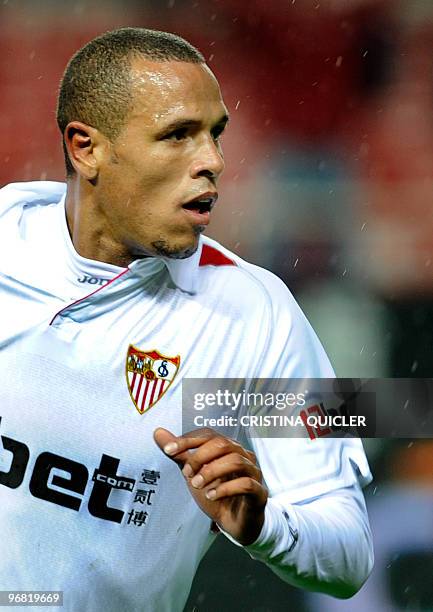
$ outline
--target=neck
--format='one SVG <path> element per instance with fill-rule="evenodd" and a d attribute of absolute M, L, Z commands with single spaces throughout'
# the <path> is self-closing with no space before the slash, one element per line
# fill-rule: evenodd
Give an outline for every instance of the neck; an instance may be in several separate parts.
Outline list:
<path fill-rule="evenodd" d="M 65 205 L 68 230 L 75 249 L 80 256 L 90 259 L 125 267 L 134 259 L 128 251 L 111 238 L 106 222 L 95 200 L 94 187 L 88 182 L 74 176 L 68 179 Z"/>

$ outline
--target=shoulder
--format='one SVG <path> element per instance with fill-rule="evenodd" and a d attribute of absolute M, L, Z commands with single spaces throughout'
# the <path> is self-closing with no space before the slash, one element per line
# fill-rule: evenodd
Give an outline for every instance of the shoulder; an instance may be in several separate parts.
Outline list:
<path fill-rule="evenodd" d="M 28 267 L 30 262 L 36 266 L 36 261 L 40 261 L 40 257 L 54 240 L 47 241 L 47 237 L 50 233 L 55 215 L 65 191 L 65 185 L 57 182 L 41 181 L 12 183 L 0 189 L 0 250 L 1 268 L 4 273 L 7 269 L 11 275 L 17 274 L 22 275 L 24 269 Z"/>
<path fill-rule="evenodd" d="M 219 309 L 230 310 L 243 319 L 253 319 L 255 323 L 255 334 L 263 333 L 267 335 L 267 355 L 262 365 L 261 376 L 288 377 L 334 377 L 334 372 L 322 346 L 310 324 L 290 291 L 283 281 L 270 271 L 247 262 L 215 241 L 206 237 L 203 241 L 200 270 L 209 269 L 205 288 L 212 293 Z"/>
<path fill-rule="evenodd" d="M 11 183 L 0 189 L 0 230 L 3 236 L 9 236 L 13 239 L 18 231 L 21 238 L 23 238 L 22 229 L 29 219 L 41 219 L 40 212 L 49 209 L 50 205 L 60 203 L 66 191 L 66 185 L 60 182 L 48 181 L 35 181 L 33 182 Z"/>
<path fill-rule="evenodd" d="M 65 192 L 65 184 L 60 182 L 48 181 L 33 181 L 31 182 L 18 182 L 8 184 L 0 189 L 0 216 L 3 216 L 8 210 L 20 208 L 21 209 L 25 206 L 41 204 L 48 204 L 59 201 Z"/>
<path fill-rule="evenodd" d="M 225 287 L 225 293 L 229 294 L 238 299 L 244 296 L 250 300 L 254 297 L 268 302 L 269 306 L 274 308 L 281 304 L 287 307 L 287 303 L 294 301 L 292 294 L 282 280 L 271 272 L 259 266 L 249 263 L 216 241 L 207 237 L 203 237 L 203 243 L 199 265 L 200 272 L 205 278 L 210 279 L 212 288 L 216 289 L 220 286 Z"/>

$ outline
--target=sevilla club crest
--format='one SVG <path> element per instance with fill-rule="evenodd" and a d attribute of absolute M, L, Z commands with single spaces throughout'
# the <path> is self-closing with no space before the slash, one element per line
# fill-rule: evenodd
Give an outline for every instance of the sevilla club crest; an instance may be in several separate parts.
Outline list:
<path fill-rule="evenodd" d="M 180 356 L 172 357 L 165 356 L 155 350 L 148 351 L 144 351 L 130 345 L 128 350 L 126 364 L 126 374 L 128 389 L 132 400 L 139 413 L 142 414 L 152 407 L 165 393 L 168 390 L 178 371 L 180 363 Z"/>

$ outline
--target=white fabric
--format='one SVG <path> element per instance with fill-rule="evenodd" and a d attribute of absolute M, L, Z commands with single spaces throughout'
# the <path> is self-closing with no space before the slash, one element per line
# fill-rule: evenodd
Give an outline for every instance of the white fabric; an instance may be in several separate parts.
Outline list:
<path fill-rule="evenodd" d="M 304 504 L 291 505 L 277 496 L 270 499 L 266 508 L 268 518 L 257 541 L 246 549 L 253 558 L 266 562 L 276 574 L 291 584 L 311 590 L 317 590 L 340 597 L 351 597 L 362 585 L 373 568 L 372 538 L 363 495 L 359 485 L 352 485 L 320 496 Z"/>
<path fill-rule="evenodd" d="M 178 468 L 158 450 L 151 436 L 155 428 L 162 425 L 177 434 L 181 434 L 181 382 L 183 377 L 279 377 L 292 378 L 333 376 L 331 366 L 317 338 L 287 288 L 271 273 L 246 263 L 210 239 L 203 238 L 197 254 L 184 261 L 149 259 L 134 262 L 126 269 L 84 259 L 76 253 L 69 238 L 64 211 L 64 184 L 37 182 L 9 185 L 0 191 L 0 431 L 4 448 L 0 449 L 0 520 L 3 535 L 0 554 L 0 590 L 63 590 L 65 612 L 141 610 L 182 611 L 198 563 L 211 542 L 210 521 L 191 499 Z M 271 496 L 290 511 L 293 504 L 346 487 L 349 492 L 372 478 L 360 441 L 291 439 L 266 440 L 256 439 L 250 441 L 257 454 Z M 133 404 L 126 384 L 125 365 L 129 345 L 181 358 L 180 370 L 166 394 L 148 411 L 140 415 Z M 118 462 L 117 475 L 135 480 L 134 491 L 112 489 L 106 505 L 124 513 L 120 523 L 100 518 L 90 511 L 96 483 L 92 480 L 104 454 Z M 289 563 L 300 564 L 303 572 L 318 573 L 310 581 L 332 582 L 344 568 L 365 527 L 353 524 L 354 538 L 349 529 L 343 543 L 351 550 L 337 550 L 334 567 L 322 566 L 312 542 L 294 547 Z M 237 266 L 198 266 L 202 244 L 211 245 L 237 262 Z M 41 498 L 33 493 L 41 486 L 43 460 L 49 489 L 76 499 L 78 510 Z M 269 543 L 281 528 L 270 522 L 271 503 L 259 545 L 273 558 Z M 28 463 L 21 447 L 20 465 L 12 465 L 11 439 L 28 447 Z M 12 469 L 25 474 L 16 488 L 1 483 Z M 160 476 L 154 484 L 139 483 L 143 470 L 159 472 Z M 74 468 L 60 469 L 48 452 L 77 463 Z M 132 523 L 133 511 L 147 511 L 146 524 Z M 137 490 L 153 491 L 144 503 L 134 501 Z M 322 530 L 323 544 L 318 546 L 319 553 L 335 541 Z M 294 520 L 302 523 L 302 505 L 297 505 Z M 364 539 L 364 556 L 370 555 L 368 539 Z M 308 529 L 299 527 L 300 540 Z M 363 562 L 352 569 L 361 573 Z M 298 550 L 309 551 L 300 559 Z"/>
<path fill-rule="evenodd" d="M 375 496 L 370 496 L 367 503 L 375 545 L 375 564 L 372 574 L 362 589 L 350 601 L 344 601 L 318 594 L 308 594 L 310 609 L 322 612 L 363 612 L 367 611 L 394 612 L 410 612 L 431 609 L 431 600 L 428 609 L 419 602 L 426 602 L 426 595 L 419 591 L 418 583 L 425 580 L 427 592 L 431 583 L 428 558 L 433 554 L 433 523 L 432 519 L 433 493 L 430 485 L 426 486 L 415 483 L 402 484 L 389 483 L 378 486 Z M 393 566 L 400 562 L 408 563 L 408 556 L 413 561 L 413 569 L 410 576 L 405 576 L 401 570 L 401 593 L 405 592 L 410 603 L 399 605 L 396 593 L 396 578 L 392 579 Z M 418 582 L 414 577 L 419 573 Z"/>

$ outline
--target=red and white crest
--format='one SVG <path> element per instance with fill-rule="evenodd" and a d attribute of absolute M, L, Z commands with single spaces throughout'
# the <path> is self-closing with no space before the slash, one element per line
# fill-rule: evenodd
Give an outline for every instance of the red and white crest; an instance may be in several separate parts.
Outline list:
<path fill-rule="evenodd" d="M 152 407 L 163 396 L 170 386 L 178 371 L 180 363 L 180 356 L 172 357 L 165 356 L 155 350 L 147 351 L 141 350 L 131 345 L 129 345 L 126 361 L 126 376 L 129 393 L 134 404 L 141 415 Z"/>

